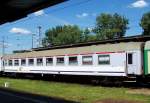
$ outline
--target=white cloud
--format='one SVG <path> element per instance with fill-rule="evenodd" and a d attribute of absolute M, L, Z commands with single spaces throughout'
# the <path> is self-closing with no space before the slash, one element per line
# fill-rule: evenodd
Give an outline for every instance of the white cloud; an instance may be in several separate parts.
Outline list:
<path fill-rule="evenodd" d="M 9 32 L 11 33 L 22 34 L 31 34 L 31 31 L 28 30 L 23 28 L 17 28 L 16 27 L 12 28 Z"/>
<path fill-rule="evenodd" d="M 89 14 L 87 13 L 83 13 L 81 14 L 77 14 L 76 17 L 79 18 L 83 18 L 89 16 Z"/>
<path fill-rule="evenodd" d="M 40 16 L 44 14 L 45 14 L 44 11 L 45 10 L 40 10 L 36 12 L 34 12 L 35 17 L 36 16 Z"/>
<path fill-rule="evenodd" d="M 88 27 L 88 29 L 91 33 L 94 27 Z"/>
<path fill-rule="evenodd" d="M 144 0 L 137 0 L 137 1 L 132 3 L 132 4 L 129 5 L 129 7 L 134 8 L 140 8 L 147 7 L 149 4 Z"/>

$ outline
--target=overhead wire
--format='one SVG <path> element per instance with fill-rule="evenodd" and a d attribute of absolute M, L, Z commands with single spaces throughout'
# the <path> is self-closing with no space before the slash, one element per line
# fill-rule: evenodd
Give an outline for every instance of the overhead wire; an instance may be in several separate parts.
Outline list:
<path fill-rule="evenodd" d="M 58 11 L 62 11 L 63 10 L 71 7 L 79 6 L 81 5 L 87 3 L 93 0 L 83 0 L 79 2 L 73 3 L 74 4 L 66 5 L 67 6 L 59 7 L 59 8 L 57 8 L 50 11 L 49 11 L 50 12 L 43 15 L 39 15 L 39 16 L 32 16 L 32 15 L 31 16 L 28 16 L 17 21 L 14 22 L 9 22 L 3 25 L 0 25 L 0 27 L 6 28 L 5 27 L 9 27 L 17 24 L 21 22 L 24 22 L 35 19 L 35 18 L 39 18 L 50 14 L 50 13 L 58 12 Z M 30 14 L 29 15 L 30 15 Z"/>

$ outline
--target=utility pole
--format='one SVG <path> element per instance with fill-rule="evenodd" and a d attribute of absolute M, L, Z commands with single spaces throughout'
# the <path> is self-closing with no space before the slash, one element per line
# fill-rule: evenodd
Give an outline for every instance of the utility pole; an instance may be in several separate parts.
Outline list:
<path fill-rule="evenodd" d="M 32 48 L 30 49 L 34 48 L 34 38 L 35 34 L 32 34 Z"/>
<path fill-rule="evenodd" d="M 3 35 L 2 40 L 2 63 L 1 61 L 2 65 L 1 63 L 2 67 L 2 71 L 4 71 L 5 67 L 4 62 L 5 50 L 5 37 Z"/>
<path fill-rule="evenodd" d="M 41 28 L 43 27 L 39 26 L 38 25 L 39 35 L 39 46 L 37 47 L 41 47 L 42 45 L 41 40 L 42 42 L 41 37 Z"/>
<path fill-rule="evenodd" d="M 16 37 L 18 50 L 23 50 L 23 47 L 21 42 L 22 40 L 21 36 L 21 32 L 18 32 L 17 35 L 17 39 Z"/>
<path fill-rule="evenodd" d="M 5 54 L 5 37 L 3 35 L 2 40 L 2 56 L 6 55 Z"/>

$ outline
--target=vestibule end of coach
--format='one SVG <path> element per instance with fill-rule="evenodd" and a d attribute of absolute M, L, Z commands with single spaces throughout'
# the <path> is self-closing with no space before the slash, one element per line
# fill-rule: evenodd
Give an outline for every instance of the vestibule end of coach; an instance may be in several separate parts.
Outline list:
<path fill-rule="evenodd" d="M 145 75 L 149 75 L 150 73 L 150 41 L 148 41 L 145 43 L 144 52 L 144 71 Z"/>

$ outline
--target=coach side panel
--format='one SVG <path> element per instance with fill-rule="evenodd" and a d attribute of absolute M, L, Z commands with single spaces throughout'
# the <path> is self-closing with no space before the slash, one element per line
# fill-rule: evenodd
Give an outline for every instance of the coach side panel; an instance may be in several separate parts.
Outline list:
<path fill-rule="evenodd" d="M 43 60 L 42 65 L 38 65 L 37 66 L 38 62 L 37 58 L 32 58 L 34 62 L 32 66 L 30 65 L 29 64 L 29 59 L 32 59 L 30 58 L 26 59 L 26 65 L 22 66 L 21 65 L 21 59 L 13 59 L 12 62 L 13 60 L 12 66 L 5 66 L 5 72 L 9 72 L 28 73 L 34 73 L 51 74 L 55 74 L 74 75 L 88 75 L 107 76 L 126 76 L 126 53 L 124 52 L 96 52 L 98 53 L 84 54 L 85 53 L 78 55 L 63 56 L 59 56 L 49 57 L 53 59 L 53 61 L 52 65 L 46 65 L 46 61 L 47 61 L 45 57 L 39 57 Z M 69 57 L 77 57 L 77 59 L 76 64 L 72 65 L 69 64 Z M 58 58 L 64 58 L 63 63 L 62 62 L 58 64 L 57 61 Z M 14 62 L 17 60 L 19 60 L 19 62 Z M 11 63 L 6 63 L 9 64 Z"/>

